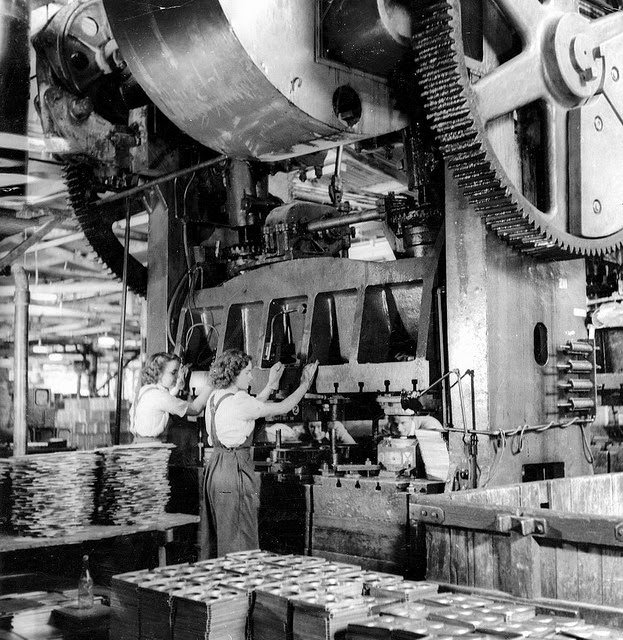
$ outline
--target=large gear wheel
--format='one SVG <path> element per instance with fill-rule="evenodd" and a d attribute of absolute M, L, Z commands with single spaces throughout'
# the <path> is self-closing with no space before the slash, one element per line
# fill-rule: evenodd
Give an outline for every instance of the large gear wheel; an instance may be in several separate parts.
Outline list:
<path fill-rule="evenodd" d="M 421 0 L 414 4 L 414 44 L 417 72 L 426 109 L 448 165 L 465 196 L 491 230 L 521 252 L 543 259 L 560 259 L 585 255 L 600 255 L 613 252 L 623 245 L 623 212 L 619 195 L 611 199 L 610 190 L 621 182 L 613 172 L 620 166 L 618 146 L 623 137 L 623 54 L 623 11 L 610 12 L 604 2 L 581 1 L 579 11 L 572 0 L 482 0 L 482 4 L 465 0 Z M 507 144 L 526 122 L 539 148 L 521 147 L 527 137 L 515 136 L 516 147 Z M 468 16 L 469 6 L 479 6 L 481 11 Z M 523 161 L 532 162 L 532 169 L 522 166 Z"/>
<path fill-rule="evenodd" d="M 124 206 L 101 207 L 95 208 L 92 204 L 98 199 L 94 169 L 90 164 L 84 163 L 67 163 L 63 169 L 70 204 L 87 240 L 102 262 L 115 277 L 123 279 L 124 248 L 112 230 L 113 223 L 125 217 Z M 147 291 L 147 268 L 129 254 L 128 259 L 127 281 L 128 289 L 145 298 Z"/>

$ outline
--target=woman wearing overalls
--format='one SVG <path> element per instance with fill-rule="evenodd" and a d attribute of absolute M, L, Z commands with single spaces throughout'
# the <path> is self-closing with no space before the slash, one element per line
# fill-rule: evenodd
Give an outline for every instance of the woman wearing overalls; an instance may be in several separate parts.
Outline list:
<path fill-rule="evenodd" d="M 255 424 L 255 420 L 268 416 L 285 414 L 299 403 L 309 388 L 318 366 L 317 362 L 305 366 L 302 373 L 300 385 L 290 396 L 279 402 L 267 402 L 270 392 L 277 389 L 285 366 L 278 363 L 270 369 L 268 385 L 254 398 L 247 392 L 252 380 L 251 357 L 239 350 L 227 350 L 215 360 L 210 370 L 210 384 L 214 390 L 210 395 L 206 412 L 206 426 L 213 450 L 204 472 L 204 489 L 207 511 L 207 529 L 209 549 L 202 549 L 202 555 L 211 557 L 224 555 L 230 552 L 259 548 L 258 532 L 259 478 L 255 474 L 251 451 Z"/>

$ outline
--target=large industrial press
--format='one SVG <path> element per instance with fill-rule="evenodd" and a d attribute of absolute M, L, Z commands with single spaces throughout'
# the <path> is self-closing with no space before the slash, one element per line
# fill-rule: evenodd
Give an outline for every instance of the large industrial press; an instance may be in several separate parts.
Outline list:
<path fill-rule="evenodd" d="M 334 547 L 336 531 L 358 536 L 368 520 L 404 528 L 402 492 L 444 491 L 585 473 L 591 469 L 590 427 L 597 405 L 595 352 L 586 328 L 586 259 L 616 262 L 623 238 L 622 196 L 616 156 L 622 133 L 623 12 L 603 0 L 354 0 L 137 2 L 82 0 L 63 6 L 33 39 L 37 54 L 38 106 L 46 135 L 69 141 L 62 154 L 72 206 L 88 240 L 110 271 L 147 299 L 147 351 L 174 350 L 193 367 L 196 385 L 215 354 L 237 347 L 253 356 L 255 392 L 265 384 L 270 366 L 279 360 L 288 366 L 279 393 L 286 394 L 305 362 L 320 361 L 316 385 L 294 412 L 265 425 L 267 436 L 257 444 L 256 460 L 270 491 L 294 491 L 306 509 L 301 483 L 313 484 L 314 542 L 339 557 L 359 554 Z M 390 156 L 403 188 L 373 194 L 364 207 L 344 189 L 346 155 L 373 163 Z M 112 227 L 146 210 L 150 217 L 150 260 L 146 267 L 124 253 Z M 382 230 L 393 259 L 375 263 L 347 257 L 358 229 L 367 224 Z M 331 180 L 323 202 L 292 198 L 291 176 L 315 180 L 328 172 Z M 200 431 L 193 422 L 181 444 L 183 465 L 196 465 Z M 386 568 L 400 565 L 403 556 L 376 549 Z"/>

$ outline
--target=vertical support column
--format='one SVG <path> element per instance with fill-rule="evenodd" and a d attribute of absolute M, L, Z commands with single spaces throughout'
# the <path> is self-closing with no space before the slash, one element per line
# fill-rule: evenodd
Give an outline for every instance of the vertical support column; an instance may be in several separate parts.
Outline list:
<path fill-rule="evenodd" d="M 446 265 L 448 370 L 459 369 L 461 374 L 470 369 L 474 370 L 476 426 L 480 429 L 486 429 L 490 423 L 489 404 L 489 353 L 487 347 L 488 337 L 488 301 L 486 247 L 486 230 L 458 190 L 451 175 L 446 174 Z M 461 434 L 450 434 L 451 469 L 468 468 Z M 455 384 L 453 389 L 452 400 L 454 427 L 463 428 L 460 397 Z M 463 404 L 465 408 L 467 427 L 471 426 L 471 399 L 467 377 L 463 382 Z M 490 450 L 487 443 L 479 447 L 480 465 L 489 464 Z M 452 376 L 450 384 L 457 380 Z"/>
<path fill-rule="evenodd" d="M 487 232 L 478 215 L 464 200 L 448 175 L 446 191 L 446 244 L 448 368 L 475 371 L 475 409 L 477 430 L 497 431 L 557 421 L 556 345 L 586 336 L 584 321 L 586 302 L 584 261 L 540 262 L 518 253 L 493 234 Z M 508 442 L 502 457 L 494 439 L 480 435 L 478 441 L 478 462 L 481 469 L 481 484 L 489 479 L 492 486 L 522 481 L 522 465 L 531 463 L 564 462 L 566 475 L 588 474 L 591 469 L 584 455 L 580 429 L 574 426 L 564 430 L 558 429 L 516 437 Z M 534 332 L 537 322 L 546 326 L 548 335 L 548 361 L 539 365 L 534 356 Z M 462 434 L 451 434 L 450 439 L 451 465 L 467 468 Z M 462 428 L 459 396 L 455 385 L 452 398 L 454 426 Z M 463 384 L 463 393 L 469 428 L 471 422 L 469 385 Z"/>
<path fill-rule="evenodd" d="M 27 275 L 23 266 L 14 263 L 11 268 L 15 281 L 14 347 L 14 417 L 13 456 L 21 456 L 26 454 L 27 438 L 28 369 L 28 309 L 30 300 Z"/>
<path fill-rule="evenodd" d="M 170 350 L 167 339 L 168 304 L 176 286 L 184 272 L 184 257 L 183 242 L 180 222 L 170 215 L 167 203 L 170 199 L 172 188 L 168 185 L 152 191 L 149 195 L 148 271 L 146 339 L 146 353 L 152 353 Z"/>

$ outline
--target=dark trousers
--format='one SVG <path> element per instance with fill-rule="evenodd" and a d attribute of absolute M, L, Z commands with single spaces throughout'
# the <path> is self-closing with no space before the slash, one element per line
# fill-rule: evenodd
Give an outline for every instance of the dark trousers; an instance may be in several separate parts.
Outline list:
<path fill-rule="evenodd" d="M 200 541 L 202 558 L 221 556 L 231 552 L 255 549 L 259 548 L 258 532 L 259 480 L 255 473 L 249 448 L 230 449 L 222 448 L 215 448 L 205 468 L 203 486 L 205 509 L 202 515 L 205 520 L 204 534 Z"/>

